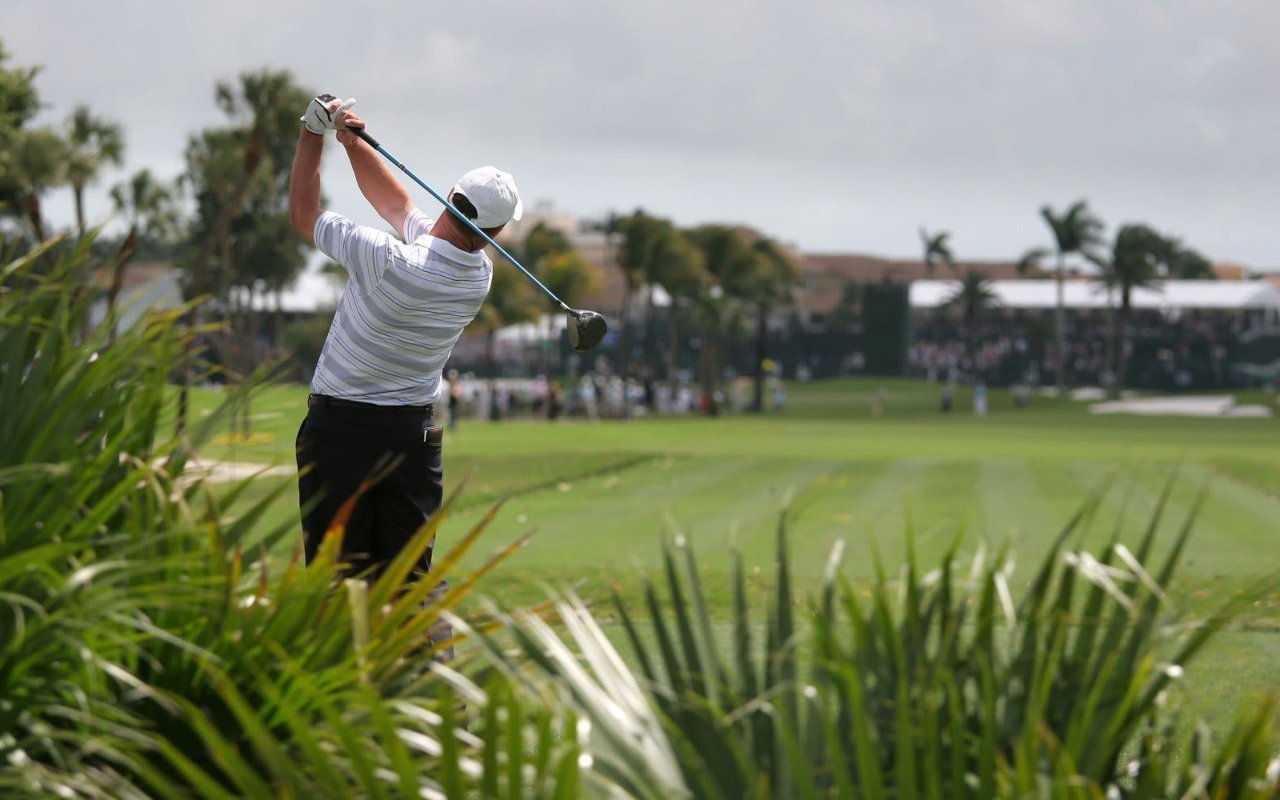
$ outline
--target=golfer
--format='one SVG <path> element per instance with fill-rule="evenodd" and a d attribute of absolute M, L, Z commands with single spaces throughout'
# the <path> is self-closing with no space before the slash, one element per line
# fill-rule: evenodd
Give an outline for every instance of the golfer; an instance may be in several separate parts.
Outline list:
<path fill-rule="evenodd" d="M 374 149 L 352 132 L 366 123 L 333 95 L 319 95 L 307 108 L 290 176 L 290 222 L 301 235 L 348 272 L 348 278 L 315 371 L 306 415 L 296 439 L 306 561 L 311 563 L 336 512 L 364 480 L 376 474 L 382 477 L 360 500 L 347 524 L 340 554 L 348 572 L 375 578 L 439 507 L 442 500 L 442 429 L 434 420 L 442 369 L 463 329 L 478 313 L 490 287 L 493 264 L 483 251 L 484 241 L 447 211 L 434 221 L 414 205 L 405 189 Z M 511 176 L 490 166 L 464 174 L 450 192 L 448 201 L 492 237 L 521 216 L 522 204 Z M 320 165 L 326 130 L 335 130 L 362 194 L 396 235 L 356 224 L 341 215 L 321 208 Z M 429 547 L 417 570 L 417 578 L 428 571 L 432 558 Z"/>

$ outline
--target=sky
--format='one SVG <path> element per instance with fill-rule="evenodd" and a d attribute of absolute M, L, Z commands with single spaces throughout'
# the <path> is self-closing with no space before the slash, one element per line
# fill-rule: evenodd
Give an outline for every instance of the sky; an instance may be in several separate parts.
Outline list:
<path fill-rule="evenodd" d="M 143 166 L 168 178 L 179 174 L 187 136 L 227 121 L 213 103 L 214 84 L 263 67 L 289 69 L 302 87 L 354 98 L 374 137 L 438 191 L 471 167 L 492 163 L 513 174 L 526 201 L 587 218 L 639 208 L 682 224 L 743 223 L 808 252 L 855 252 L 919 258 L 919 227 L 949 231 L 957 259 L 1013 259 L 1052 240 L 1037 211 L 1046 203 L 1058 211 L 1083 198 L 1113 233 L 1124 222 L 1145 222 L 1217 260 L 1280 271 L 1280 2 L 1273 0 L 699 0 L 494 2 L 235 0 L 196 3 L 179 0 L 0 0 L 0 37 L 14 65 L 43 65 L 37 84 L 47 108 L 39 121 L 60 124 L 78 103 L 123 124 L 127 139 L 126 168 L 105 178 L 89 197 L 90 217 L 107 216 L 106 188 Z M 336 147 L 327 152 L 322 178 L 332 208 L 362 222 L 375 222 Z M 70 197 L 50 196 L 47 213 L 67 224 L 72 218 Z M 424 210 L 436 202 L 412 186 Z"/>

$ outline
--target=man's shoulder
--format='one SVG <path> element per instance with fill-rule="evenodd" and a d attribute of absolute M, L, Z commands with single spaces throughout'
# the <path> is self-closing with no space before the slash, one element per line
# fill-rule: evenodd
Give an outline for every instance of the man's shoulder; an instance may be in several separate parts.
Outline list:
<path fill-rule="evenodd" d="M 434 226 L 435 220 L 415 206 L 405 217 L 402 233 L 406 242 L 413 243 L 429 235 Z"/>
<path fill-rule="evenodd" d="M 318 241 L 320 231 L 326 231 L 331 229 L 335 226 L 350 222 L 347 217 L 338 212 L 330 210 L 322 210 L 315 221 L 314 230 Z"/>

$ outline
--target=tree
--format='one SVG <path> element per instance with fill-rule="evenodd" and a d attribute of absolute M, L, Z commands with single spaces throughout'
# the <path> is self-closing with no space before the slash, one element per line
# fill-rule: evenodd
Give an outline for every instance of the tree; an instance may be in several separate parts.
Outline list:
<path fill-rule="evenodd" d="M 111 281 L 107 297 L 107 318 L 113 314 L 127 266 L 133 260 L 143 239 L 161 242 L 173 241 L 180 225 L 176 202 L 176 188 L 157 181 L 149 170 L 144 169 L 134 174 L 127 182 L 112 187 L 110 195 L 115 207 L 124 217 L 128 230 L 113 260 Z"/>
<path fill-rule="evenodd" d="M 1043 278 L 1048 276 L 1042 265 L 1043 260 L 1050 254 L 1046 248 L 1034 248 L 1025 252 L 1020 258 L 1016 265 L 1017 273 L 1023 277 Z"/>
<path fill-rule="evenodd" d="M 1065 391 L 1065 369 L 1066 359 L 1064 291 L 1065 264 L 1066 256 L 1075 253 L 1086 254 L 1101 241 L 1102 223 L 1090 212 L 1086 201 L 1080 199 L 1061 215 L 1055 214 L 1051 207 L 1045 204 L 1039 213 L 1051 230 L 1056 248 L 1057 258 L 1055 275 L 1056 285 L 1055 329 L 1055 378 L 1059 394 Z M 1026 263 L 1034 262 L 1035 250 L 1022 260 Z"/>
<path fill-rule="evenodd" d="M 694 228 L 686 234 L 702 253 L 705 268 L 709 279 L 707 289 L 697 300 L 695 305 L 701 325 L 701 378 L 707 413 L 713 416 L 719 413 L 716 398 L 719 378 L 721 338 L 725 328 L 737 310 L 736 306 L 738 299 L 749 295 L 748 282 L 757 261 L 757 254 L 738 229 L 732 226 L 709 224 Z"/>
<path fill-rule="evenodd" d="M 84 237 L 86 230 L 84 204 L 84 191 L 87 185 L 95 180 L 105 165 L 121 166 L 123 160 L 124 140 L 121 128 L 118 124 L 106 121 L 92 115 L 88 107 L 82 105 L 75 108 L 69 120 L 66 142 L 67 178 L 73 193 L 78 235 Z"/>
<path fill-rule="evenodd" d="M 648 216 L 642 209 L 638 209 L 629 216 L 616 218 L 616 232 L 622 237 L 615 255 L 615 262 L 623 278 L 623 294 L 620 305 L 619 318 L 621 324 L 618 360 L 624 370 L 630 359 L 632 346 L 631 313 L 632 297 L 643 283 L 647 245 L 645 239 L 649 234 L 649 225 L 656 224 L 657 220 Z"/>
<path fill-rule="evenodd" d="M 573 251 L 572 243 L 562 231 L 540 220 L 527 234 L 518 253 L 522 264 L 537 275 L 538 267 L 544 258 Z"/>
<path fill-rule="evenodd" d="M 42 207 L 42 195 L 66 183 L 66 144 L 54 130 L 47 128 L 30 130 L 18 130 L 9 135 L 5 171 L 0 179 L 0 195 L 13 210 L 13 214 L 23 221 L 36 241 L 42 241 L 48 238 Z"/>
<path fill-rule="evenodd" d="M 624 277 L 624 291 L 620 316 L 622 325 L 619 357 L 620 367 L 624 372 L 630 365 L 634 340 L 631 325 L 633 299 L 638 290 L 653 283 L 653 275 L 660 260 L 659 251 L 664 248 L 664 240 L 668 242 L 677 234 L 674 227 L 668 220 L 651 216 L 638 209 L 631 215 L 617 220 L 617 229 L 622 238 L 617 257 L 617 264 Z"/>
<path fill-rule="evenodd" d="M 486 357 L 491 377 L 498 376 L 495 348 L 497 330 L 507 326 L 534 319 L 537 301 L 532 285 L 510 265 L 497 264 L 494 269 L 490 289 L 483 305 L 475 320 L 486 333 Z"/>
<path fill-rule="evenodd" d="M 1111 334 L 1108 338 L 1107 364 L 1115 376 L 1109 391 L 1116 397 L 1124 386 L 1127 363 L 1126 350 L 1132 310 L 1132 292 L 1136 289 L 1154 285 L 1160 280 L 1161 259 L 1168 254 L 1168 240 L 1148 226 L 1140 224 L 1128 224 L 1120 227 L 1108 256 L 1091 255 L 1090 260 L 1099 267 L 1099 281 L 1109 289 L 1119 293 L 1119 308 L 1111 307 Z M 1116 323 L 1117 316 L 1119 321 L 1118 330 Z"/>
<path fill-rule="evenodd" d="M 9 55 L 0 40 L 0 135 L 23 128 L 28 121 L 37 113 L 40 107 L 39 95 L 35 85 L 35 79 L 41 67 L 28 67 L 8 68 L 3 65 L 9 59 Z M 0 157 L 3 157 L 4 150 L 0 148 Z"/>
<path fill-rule="evenodd" d="M 230 281 L 236 288 L 235 299 L 228 311 L 241 317 L 241 337 L 256 337 L 265 332 L 251 327 L 254 296 L 276 296 L 276 310 L 269 329 L 269 340 L 274 342 L 283 329 L 280 295 L 305 267 L 308 254 L 292 231 L 287 209 L 265 209 L 243 217 L 232 238 L 234 246 L 231 252 L 233 267 L 230 271 Z"/>
<path fill-rule="evenodd" d="M 946 300 L 946 305 L 958 310 L 964 322 L 966 334 L 966 352 L 975 380 L 978 376 L 977 347 L 977 335 L 978 317 L 982 310 L 995 304 L 998 298 L 992 289 L 991 281 L 982 273 L 970 267 L 962 277 L 956 291 Z"/>
<path fill-rule="evenodd" d="M 222 295 L 229 287 L 228 281 L 233 275 L 226 263 L 216 277 L 210 270 L 240 221 L 242 232 L 252 220 L 243 220 L 252 204 L 254 212 L 287 210 L 289 172 L 298 129 L 297 114 L 311 95 L 296 85 L 290 72 L 263 70 L 241 74 L 238 83 L 220 82 L 215 89 L 215 102 L 231 119 L 231 126 L 206 130 L 188 140 L 187 175 L 197 207 L 197 217 L 193 232 L 193 258 L 187 263 L 189 295 L 211 292 Z"/>
<path fill-rule="evenodd" d="M 776 306 L 789 300 L 792 288 L 797 280 L 798 273 L 794 256 L 773 240 L 766 237 L 757 240 L 751 245 L 755 257 L 753 270 L 744 286 L 744 299 L 754 305 L 756 330 L 753 372 L 754 387 L 752 405 L 752 410 L 758 414 L 764 409 L 764 366 L 767 356 L 767 342 L 768 320 Z"/>
<path fill-rule="evenodd" d="M 956 267 L 955 261 L 947 240 L 951 234 L 945 231 L 940 231 L 931 235 L 922 225 L 919 230 L 920 239 L 924 250 L 923 257 L 927 275 L 932 278 L 939 263 L 946 264 L 950 270 L 954 274 Z"/>
<path fill-rule="evenodd" d="M 1180 280 L 1212 280 L 1217 278 L 1212 262 L 1196 250 L 1184 246 L 1179 238 L 1173 237 L 1164 237 L 1158 255 L 1162 269 L 1168 278 Z"/>
<path fill-rule="evenodd" d="M 664 285 L 664 279 L 679 284 L 690 270 L 696 270 L 697 255 L 683 233 L 668 220 L 650 216 L 639 210 L 630 216 L 619 220 L 618 227 L 623 237 L 618 257 L 618 264 L 624 275 L 623 325 L 620 358 L 623 370 L 630 365 L 634 338 L 629 328 L 630 308 L 636 291 L 645 287 L 644 329 L 646 346 L 644 358 L 651 372 L 656 372 L 657 351 L 654 300 L 654 288 Z"/>
<path fill-rule="evenodd" d="M 599 293 L 603 285 L 603 276 L 599 267 L 586 261 L 574 251 L 554 253 L 540 260 L 536 275 L 553 293 L 571 307 L 576 308 L 583 304 L 585 299 Z"/>
<path fill-rule="evenodd" d="M 667 337 L 665 373 L 668 380 L 674 380 L 679 370 L 681 310 L 694 306 L 700 297 L 704 296 L 712 282 L 706 269 L 703 254 L 686 235 L 676 229 L 664 246 L 662 257 L 655 276 L 667 292 L 670 302 L 667 311 Z"/>
<path fill-rule="evenodd" d="M 26 166 L 23 161 L 27 125 L 40 108 L 39 94 L 35 86 L 35 79 L 40 67 L 5 67 L 9 57 L 0 41 L 0 218 L 7 216 L 17 219 L 22 223 L 30 223 L 26 196 L 28 188 L 23 182 Z"/>
<path fill-rule="evenodd" d="M 528 233 L 516 251 L 522 264 L 540 280 L 545 286 L 568 306 L 577 308 L 589 297 L 599 293 L 603 285 L 603 274 L 599 267 L 584 260 L 575 250 L 568 236 L 560 230 L 540 221 Z M 537 303 L 537 298 L 531 298 L 530 303 Z"/>
<path fill-rule="evenodd" d="M 265 69 L 241 74 L 237 83 L 219 82 L 215 89 L 215 102 L 232 119 L 229 127 L 204 131 L 188 140 L 186 181 L 196 202 L 196 218 L 192 230 L 192 255 L 183 265 L 188 276 L 184 286 L 188 299 L 208 292 L 223 299 L 226 309 L 233 285 L 252 287 L 255 283 L 233 267 L 232 256 L 245 254 L 252 245 L 234 240 L 234 236 L 254 240 L 253 227 L 257 223 L 278 234 L 301 253 L 303 242 L 280 229 L 274 217 L 287 208 L 289 170 L 297 136 L 297 114 L 311 95 L 296 85 L 290 72 Z M 177 427 L 185 429 L 187 389 L 190 379 L 190 352 L 185 352 L 181 369 Z M 303 259 L 289 259 L 289 264 L 300 270 Z M 246 264 L 265 264 L 261 258 Z M 237 364 L 243 372 L 249 365 Z"/>
<path fill-rule="evenodd" d="M 543 222 L 538 222 L 528 234 L 518 252 L 521 263 L 558 297 L 571 307 L 578 307 L 586 298 L 599 292 L 603 284 L 603 276 L 599 268 L 586 262 L 576 252 L 568 236 L 561 231 Z"/>
<path fill-rule="evenodd" d="M 588 262 L 574 251 L 556 253 L 540 259 L 537 275 L 547 287 L 567 305 L 573 308 L 577 308 L 584 304 L 586 298 L 599 294 L 603 284 L 603 273 L 597 265 Z M 541 315 L 536 304 L 541 301 L 541 295 L 531 298 L 535 315 Z M 548 371 L 549 361 L 544 367 L 544 371 Z M 550 351 L 544 351 L 550 359 Z"/>

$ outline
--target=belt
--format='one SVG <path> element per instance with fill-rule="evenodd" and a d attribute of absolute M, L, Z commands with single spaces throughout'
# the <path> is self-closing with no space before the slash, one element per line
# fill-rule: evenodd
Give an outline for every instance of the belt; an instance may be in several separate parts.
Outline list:
<path fill-rule="evenodd" d="M 309 394 L 308 403 L 308 408 L 339 408 L 352 409 L 393 414 L 433 414 L 434 404 L 420 405 L 381 405 L 342 398 L 316 394 Z"/>

